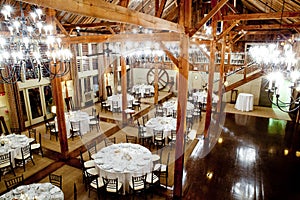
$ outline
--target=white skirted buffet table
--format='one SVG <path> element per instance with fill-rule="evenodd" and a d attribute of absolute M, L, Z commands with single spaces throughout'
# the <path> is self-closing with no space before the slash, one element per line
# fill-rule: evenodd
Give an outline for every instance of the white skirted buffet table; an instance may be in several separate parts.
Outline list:
<path fill-rule="evenodd" d="M 12 200 L 16 199 L 21 200 L 64 200 L 64 194 L 60 188 L 50 183 L 33 183 L 35 184 L 24 185 L 20 186 L 15 189 L 8 192 L 0 196 L 0 200 Z"/>
<path fill-rule="evenodd" d="M 237 110 L 246 111 L 252 111 L 253 109 L 253 94 L 244 93 L 240 93 L 237 98 L 236 102 L 235 107 Z"/>
<path fill-rule="evenodd" d="M 153 168 L 152 156 L 151 152 L 146 148 L 138 144 L 126 143 L 122 143 L 118 144 L 115 144 L 105 147 L 91 157 L 95 158 L 94 159 L 96 168 L 97 168 L 100 177 L 114 178 L 118 178 L 119 182 L 123 183 L 123 194 L 129 191 L 129 182 L 132 178 L 132 176 L 136 176 L 145 174 L 151 172 L 152 166 Z"/>

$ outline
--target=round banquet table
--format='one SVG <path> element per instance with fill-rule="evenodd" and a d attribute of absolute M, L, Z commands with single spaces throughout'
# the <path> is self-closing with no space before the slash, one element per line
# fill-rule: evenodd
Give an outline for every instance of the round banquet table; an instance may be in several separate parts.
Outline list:
<path fill-rule="evenodd" d="M 31 138 L 29 138 L 25 135 L 13 134 L 8 134 L 10 135 L 2 136 L 0 137 L 0 141 L 4 143 L 4 146 L 1 145 L 0 148 L 0 155 L 10 152 L 11 152 L 11 160 L 14 168 L 15 166 L 15 156 L 20 155 L 21 155 L 21 148 L 26 146 L 35 139 Z"/>
<path fill-rule="evenodd" d="M 173 110 L 177 110 L 177 100 L 169 100 L 171 101 L 164 102 L 162 106 L 164 110 L 165 108 L 167 111 L 167 113 L 165 113 L 169 116 L 172 115 L 173 111 Z M 192 103 L 188 102 L 187 103 L 187 108 L 185 109 L 189 110 L 193 110 L 194 109 L 194 105 Z"/>
<path fill-rule="evenodd" d="M 177 121 L 176 118 L 170 117 L 155 117 L 157 118 L 152 118 L 147 121 L 145 125 L 146 127 L 147 134 L 149 134 L 153 135 L 153 129 L 159 130 L 163 130 L 163 134 L 165 138 L 166 137 L 171 134 L 171 130 L 176 130 L 176 125 Z"/>
<path fill-rule="evenodd" d="M 112 109 L 112 103 L 113 101 L 117 101 L 118 103 L 118 105 L 122 111 L 122 94 L 116 94 L 118 95 L 113 95 L 108 97 L 107 100 L 107 104 L 109 104 L 111 109 Z M 134 97 L 131 95 L 127 94 L 127 101 L 129 104 L 129 101 L 134 100 Z"/>
<path fill-rule="evenodd" d="M 154 89 L 153 85 L 139 84 L 138 85 L 134 85 L 132 88 L 132 92 L 138 93 L 141 94 L 141 97 L 145 97 L 144 96 L 146 89 L 149 89 L 151 93 L 154 93 Z"/>
<path fill-rule="evenodd" d="M 151 172 L 152 166 L 153 168 L 152 156 L 151 152 L 146 148 L 138 144 L 126 143 L 121 143 L 119 144 L 114 144 L 104 148 L 92 156 L 94 158 L 95 164 L 99 174 L 99 177 L 116 178 L 123 184 L 123 189 L 122 193 L 124 194 L 129 191 L 129 183 L 132 179 L 132 176 L 136 176 L 144 174 Z"/>
<path fill-rule="evenodd" d="M 197 98 L 197 102 L 206 103 L 207 103 L 207 92 L 203 91 L 200 91 L 196 92 L 192 94 L 193 98 Z M 217 103 L 219 100 L 219 98 L 216 94 L 212 93 L 212 101 L 213 103 Z"/>
<path fill-rule="evenodd" d="M 35 184 L 26 185 L 22 185 L 13 190 L 10 191 L 0 196 L 0 200 L 8 200 L 17 199 L 32 200 L 36 199 L 51 200 L 62 200 L 64 199 L 64 195 L 61 189 L 58 187 L 50 183 L 33 183 Z"/>
<path fill-rule="evenodd" d="M 246 111 L 252 111 L 253 109 L 253 96 L 252 94 L 244 93 L 240 93 L 237 98 L 236 102 L 235 107 L 237 110 Z"/>
<path fill-rule="evenodd" d="M 70 138 L 71 136 L 70 130 L 71 128 L 71 121 L 80 121 L 80 131 L 82 135 L 83 135 L 90 131 L 89 125 L 90 117 L 88 113 L 87 112 L 79 111 L 72 111 L 68 112 L 65 112 L 65 117 L 66 127 L 67 137 Z M 57 119 L 55 116 L 55 119 L 56 129 L 58 129 Z"/>

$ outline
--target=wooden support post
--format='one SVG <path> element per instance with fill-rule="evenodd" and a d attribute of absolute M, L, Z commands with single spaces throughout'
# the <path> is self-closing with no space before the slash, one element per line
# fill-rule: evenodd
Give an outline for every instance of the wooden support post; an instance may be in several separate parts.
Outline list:
<path fill-rule="evenodd" d="M 123 123 L 127 123 L 127 114 L 123 111 L 127 109 L 127 78 L 126 65 L 126 61 L 124 57 L 122 55 L 120 59 L 121 65 L 121 83 L 122 99 L 122 119 Z M 123 42 L 121 45 L 123 46 Z M 121 49 L 123 49 L 122 46 Z"/>
<path fill-rule="evenodd" d="M 213 84 L 214 79 L 215 63 L 216 44 L 215 39 L 211 41 L 210 50 L 210 62 L 209 69 L 208 86 L 207 97 L 206 110 L 206 114 L 204 132 L 204 138 L 208 138 L 209 136 L 209 127 L 211 122 L 212 106 L 212 102 Z M 212 23 L 212 27 L 214 37 L 216 34 L 216 19 L 215 21 L 213 17 Z"/>
<path fill-rule="evenodd" d="M 157 57 L 153 58 L 155 59 L 155 66 L 154 81 L 154 105 L 157 105 L 158 103 L 159 90 L 157 89 L 159 89 L 158 86 L 158 65 L 157 61 L 158 59 Z"/>
<path fill-rule="evenodd" d="M 180 199 L 182 194 L 182 179 L 183 175 L 184 155 L 184 149 L 186 125 L 186 113 L 187 101 L 188 81 L 189 65 L 188 58 L 188 54 L 189 40 L 188 36 L 183 34 L 181 38 L 180 45 L 180 49 L 181 55 L 179 61 L 179 81 L 178 96 L 177 115 L 176 138 L 175 160 L 174 177 L 174 199 Z"/>
<path fill-rule="evenodd" d="M 56 113 L 59 135 L 58 133 L 59 139 L 62 159 L 68 159 L 69 156 L 68 141 L 66 129 L 66 125 L 64 109 L 64 103 L 62 91 L 62 79 L 57 77 L 51 81 L 52 89 L 52 93 L 55 101 L 56 109 Z M 49 64 L 52 66 L 51 69 L 53 73 L 57 73 L 58 74 L 60 73 L 59 69 L 61 68 L 58 66 L 65 63 L 59 63 L 61 62 L 56 63 L 57 67 L 52 67 L 56 65 L 52 62 Z M 46 20 L 48 20 L 54 24 L 55 10 L 51 9 L 48 10 L 48 15 L 46 15 L 50 17 Z"/>

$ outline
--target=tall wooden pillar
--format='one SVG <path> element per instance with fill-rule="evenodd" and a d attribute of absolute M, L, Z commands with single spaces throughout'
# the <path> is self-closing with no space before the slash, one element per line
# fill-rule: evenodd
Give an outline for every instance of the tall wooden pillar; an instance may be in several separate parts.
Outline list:
<path fill-rule="evenodd" d="M 179 82 L 178 87 L 178 99 L 177 112 L 176 135 L 175 162 L 174 173 L 174 184 L 173 199 L 181 199 L 182 195 L 182 184 L 183 174 L 184 158 L 184 154 L 186 123 L 187 94 L 188 88 L 189 63 L 189 56 L 188 52 L 189 46 L 189 36 L 183 33 L 180 36 L 180 55 L 178 61 L 179 74 L 178 81 Z M 191 15 L 192 0 L 181 0 L 179 7 L 179 24 L 186 28 L 190 28 L 191 19 Z"/>
<path fill-rule="evenodd" d="M 58 133 L 59 139 L 62 159 L 68 159 L 69 155 L 68 144 L 68 140 L 67 136 L 65 118 L 64 107 L 64 103 L 62 89 L 62 85 L 61 87 L 62 82 L 62 78 L 57 78 L 57 77 L 52 80 L 51 79 L 52 91 L 56 107 L 56 114 L 58 127 L 59 135 Z M 48 18 L 47 20 L 49 23 L 50 21 L 54 28 L 55 26 L 54 18 L 55 16 L 55 10 L 51 9 L 47 9 L 47 16 Z M 59 69 L 59 65 L 65 63 L 61 63 L 57 62 L 58 67 L 53 67 L 51 68 L 52 72 L 60 73 Z M 52 67 L 54 64 L 52 61 L 50 64 Z"/>
<path fill-rule="evenodd" d="M 204 138 L 208 138 L 209 136 L 209 127 L 211 122 L 212 108 L 212 102 L 213 84 L 214 80 L 215 64 L 216 43 L 216 21 L 214 16 L 212 19 L 212 31 L 214 38 L 215 39 L 211 40 L 210 47 L 210 60 L 209 69 L 208 84 L 207 99 L 206 110 L 206 114 L 204 130 Z"/>
<path fill-rule="evenodd" d="M 121 64 L 121 80 L 122 102 L 122 119 L 123 123 L 127 123 L 127 114 L 124 110 L 128 109 L 127 108 L 127 78 L 126 65 L 126 61 L 124 56 L 121 56 L 120 60 Z M 123 42 L 121 45 L 123 46 Z M 123 49 L 123 48 L 124 47 L 120 48 Z"/>

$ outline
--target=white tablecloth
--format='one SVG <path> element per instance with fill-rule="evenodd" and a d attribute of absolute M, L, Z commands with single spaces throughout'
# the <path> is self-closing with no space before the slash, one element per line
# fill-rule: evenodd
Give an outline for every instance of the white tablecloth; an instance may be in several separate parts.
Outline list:
<path fill-rule="evenodd" d="M 129 191 L 129 186 L 128 184 L 132 176 L 136 176 L 145 174 L 151 172 L 152 166 L 153 168 L 152 156 L 151 152 L 146 148 L 138 144 L 124 143 L 114 144 L 109 146 L 102 149 L 93 156 L 95 163 L 97 169 L 100 177 L 114 178 L 118 178 L 119 182 L 123 183 L 123 194 Z"/>
<path fill-rule="evenodd" d="M 162 106 L 164 110 L 165 108 L 167 111 L 167 115 L 172 115 L 173 111 L 173 110 L 177 110 L 177 100 L 169 100 L 171 101 L 164 102 Z M 188 102 L 187 103 L 187 110 L 192 110 L 194 109 L 194 105 L 192 103 Z"/>
<path fill-rule="evenodd" d="M 138 85 L 134 85 L 132 88 L 132 92 L 136 93 L 140 93 L 142 98 L 143 96 L 144 98 L 145 90 L 148 89 L 150 90 L 150 93 L 154 93 L 154 89 L 153 85 L 140 84 Z"/>
<path fill-rule="evenodd" d="M 197 102 L 206 103 L 207 101 L 207 92 L 205 91 L 198 92 L 200 91 L 196 92 L 192 94 L 193 98 L 197 98 Z M 217 103 L 219 101 L 219 97 L 216 94 L 212 93 L 212 103 Z"/>
<path fill-rule="evenodd" d="M 242 111 L 252 111 L 253 109 L 253 96 L 252 94 L 244 93 L 240 93 L 237 98 L 236 105 L 235 103 L 235 108 Z"/>
<path fill-rule="evenodd" d="M 152 134 L 153 136 L 153 129 L 162 130 L 163 130 L 164 137 L 166 137 L 169 135 L 171 135 L 171 130 L 176 130 L 176 127 L 177 119 L 172 117 L 155 117 L 157 118 L 152 118 L 145 123 L 147 134 Z"/>
<path fill-rule="evenodd" d="M 33 138 L 29 138 L 25 135 L 13 134 L 8 134 L 10 135 L 2 136 L 0 138 L 0 142 L 5 144 L 4 145 L 3 147 L 1 144 L 0 149 L 0 154 L 4 154 L 10 152 L 11 152 L 11 160 L 12 162 L 14 168 L 15 166 L 15 159 L 14 161 L 15 156 L 20 155 L 21 155 L 21 148 L 26 146 L 31 142 L 33 141 Z"/>
<path fill-rule="evenodd" d="M 107 100 L 107 104 L 111 105 L 110 106 L 110 109 L 112 109 L 112 103 L 113 101 L 117 101 L 118 103 L 118 105 L 122 111 L 122 94 L 116 94 L 118 95 L 113 95 L 108 97 Z M 131 101 L 129 100 L 134 100 L 134 97 L 131 95 L 127 94 L 127 102 Z"/>
<path fill-rule="evenodd" d="M 61 189 L 54 185 L 50 183 L 35 183 L 33 184 L 20 186 L 13 190 L 6 193 L 1 196 L 0 195 L 0 200 L 7 200 L 18 199 L 31 200 L 35 199 L 50 200 L 63 200 L 64 198 L 64 194 Z"/>
<path fill-rule="evenodd" d="M 79 111 L 69 111 L 71 112 L 66 112 L 65 115 L 66 126 L 67 136 L 69 139 L 71 136 L 70 130 L 71 128 L 71 121 L 80 121 L 80 130 L 82 135 L 83 135 L 90 131 L 89 124 L 90 118 L 88 113 L 87 112 Z M 58 128 L 57 119 L 55 116 L 56 129 Z"/>

